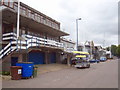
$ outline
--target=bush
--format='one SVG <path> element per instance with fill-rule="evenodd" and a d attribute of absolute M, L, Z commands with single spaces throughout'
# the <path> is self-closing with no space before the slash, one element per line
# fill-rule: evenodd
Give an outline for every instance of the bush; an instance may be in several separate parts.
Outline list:
<path fill-rule="evenodd" d="M 10 72 L 4 71 L 3 70 L 2 75 L 10 75 Z"/>

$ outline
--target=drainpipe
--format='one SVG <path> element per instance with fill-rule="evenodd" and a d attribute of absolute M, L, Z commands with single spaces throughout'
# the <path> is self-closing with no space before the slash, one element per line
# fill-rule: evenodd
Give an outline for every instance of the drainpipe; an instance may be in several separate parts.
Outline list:
<path fill-rule="evenodd" d="M 17 20 L 17 41 L 19 37 L 19 31 L 20 19 L 20 1 L 18 0 L 18 7 Z"/>

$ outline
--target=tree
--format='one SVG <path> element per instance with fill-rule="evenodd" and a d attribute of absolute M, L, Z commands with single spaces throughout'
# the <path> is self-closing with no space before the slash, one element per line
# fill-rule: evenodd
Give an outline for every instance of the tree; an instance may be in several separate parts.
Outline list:
<path fill-rule="evenodd" d="M 111 51 L 112 55 L 116 56 L 117 54 L 117 46 L 115 45 L 111 45 Z"/>
<path fill-rule="evenodd" d="M 120 59 L 120 46 L 119 44 L 116 50 L 116 54 Z"/>
<path fill-rule="evenodd" d="M 107 47 L 106 50 L 109 51 L 110 51 L 110 47 Z"/>

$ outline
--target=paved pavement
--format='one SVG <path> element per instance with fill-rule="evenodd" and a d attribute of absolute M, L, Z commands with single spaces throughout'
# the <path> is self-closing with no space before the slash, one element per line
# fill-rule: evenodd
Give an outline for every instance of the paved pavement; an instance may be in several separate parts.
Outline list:
<path fill-rule="evenodd" d="M 113 60 L 111 61 L 104 62 L 97 64 L 92 64 L 90 69 L 78 69 L 71 67 L 73 68 L 67 68 L 62 70 L 46 73 L 38 75 L 38 77 L 33 79 L 23 80 L 13 81 L 15 80 L 3 81 L 3 88 L 118 88 L 118 60 Z"/>

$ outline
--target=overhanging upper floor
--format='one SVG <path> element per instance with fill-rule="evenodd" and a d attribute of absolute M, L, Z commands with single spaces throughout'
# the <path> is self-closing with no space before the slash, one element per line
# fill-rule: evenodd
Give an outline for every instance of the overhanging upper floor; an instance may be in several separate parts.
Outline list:
<path fill-rule="evenodd" d="M 49 17 L 46 16 L 42 14 L 40 15 L 44 18 L 39 18 L 39 14 L 40 16 L 39 12 L 33 9 L 22 3 L 20 4 L 23 5 L 22 8 L 23 10 L 23 7 L 26 8 L 28 7 L 29 9 L 26 10 L 26 12 L 19 10 L 21 11 L 20 16 L 20 27 L 25 27 L 30 29 L 28 30 L 30 30 L 37 33 L 41 32 L 44 33 L 49 34 L 53 36 L 65 36 L 70 34 L 64 32 L 60 30 L 60 23 L 54 20 Z M 3 4 L 4 8 L 5 7 L 2 11 L 2 17 L 3 21 L 8 22 L 11 24 L 11 23 L 15 25 L 16 27 L 17 23 L 17 12 L 15 8 L 16 3 L 13 3 L 14 7 L 12 8 L 8 7 L 8 6 Z M 27 13 L 29 14 L 26 13 L 30 10 L 31 10 L 31 14 Z M 32 12 L 33 10 L 34 12 L 34 13 Z M 51 24 L 50 22 L 51 20 Z"/>

